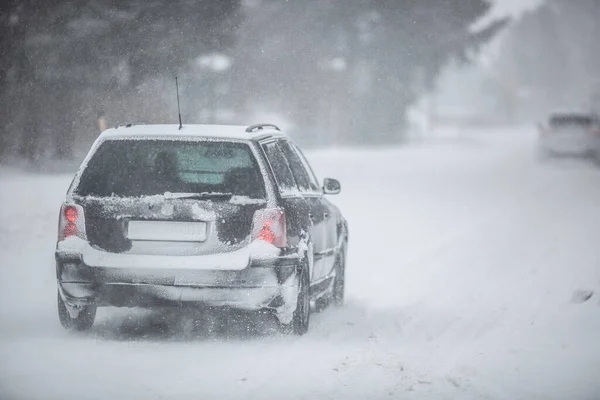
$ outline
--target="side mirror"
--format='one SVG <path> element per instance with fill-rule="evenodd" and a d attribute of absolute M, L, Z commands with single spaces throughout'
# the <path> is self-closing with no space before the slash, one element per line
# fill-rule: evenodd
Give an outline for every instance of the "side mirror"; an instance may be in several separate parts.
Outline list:
<path fill-rule="evenodd" d="M 331 194 L 329 195 L 339 194 L 341 190 L 341 185 L 339 181 L 335 179 L 331 178 L 326 178 L 324 179 L 323 190 L 324 194 Z"/>

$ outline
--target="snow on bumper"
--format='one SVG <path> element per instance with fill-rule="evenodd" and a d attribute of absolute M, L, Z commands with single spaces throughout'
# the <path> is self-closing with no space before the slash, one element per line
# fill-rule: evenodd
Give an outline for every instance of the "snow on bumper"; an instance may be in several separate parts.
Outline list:
<path fill-rule="evenodd" d="M 70 238 L 58 244 L 56 254 L 59 289 L 66 304 L 72 307 L 88 305 L 127 307 L 149 307 L 166 305 L 196 304 L 214 307 L 227 307 L 249 310 L 269 309 L 275 311 L 280 321 L 287 324 L 291 321 L 297 298 L 297 280 L 295 272 L 300 259 L 295 255 L 280 256 L 279 250 L 269 245 L 254 244 L 229 253 L 203 256 L 157 256 L 109 253 L 92 248 L 86 241 L 76 238 Z"/>
<path fill-rule="evenodd" d="M 134 254 L 126 252 L 120 253 L 114 253 L 103 251 L 93 247 L 86 241 L 77 237 L 70 237 L 57 244 L 56 254 L 64 258 L 72 257 L 81 259 L 86 265 L 94 267 L 144 269 L 178 269 L 183 270 L 187 269 L 194 270 L 241 270 L 248 267 L 253 262 L 266 262 L 280 259 L 280 249 L 261 241 L 255 241 L 246 246 L 233 251 L 215 254 L 190 256 Z"/>

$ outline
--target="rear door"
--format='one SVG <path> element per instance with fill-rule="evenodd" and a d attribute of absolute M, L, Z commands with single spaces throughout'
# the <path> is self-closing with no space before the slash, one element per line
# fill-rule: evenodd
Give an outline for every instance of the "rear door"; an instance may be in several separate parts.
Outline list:
<path fill-rule="evenodd" d="M 332 223 L 332 213 L 328 206 L 328 202 L 323 196 L 322 192 L 312 171 L 297 147 L 290 141 L 286 139 L 280 139 L 280 146 L 285 154 L 299 189 L 301 195 L 305 200 L 309 206 L 311 219 L 313 224 L 312 233 L 312 238 L 314 246 L 314 261 L 315 269 L 313 277 L 315 281 L 321 281 L 329 276 L 334 264 L 335 230 L 335 223 Z"/>
<path fill-rule="evenodd" d="M 287 160 L 281 148 L 276 140 L 267 140 L 260 143 L 273 176 L 275 185 L 281 200 L 281 206 L 284 208 L 286 216 L 286 225 L 289 244 L 293 246 L 298 245 L 302 237 L 309 233 L 312 235 L 313 228 L 309 216 L 311 212 L 308 204 L 300 192 Z M 311 278 L 315 269 L 313 264 L 313 269 L 311 272 Z"/>

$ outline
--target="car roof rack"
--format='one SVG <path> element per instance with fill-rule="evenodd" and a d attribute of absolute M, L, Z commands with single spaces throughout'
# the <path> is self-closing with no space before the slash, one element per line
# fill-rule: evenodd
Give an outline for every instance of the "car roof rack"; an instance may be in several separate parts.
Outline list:
<path fill-rule="evenodd" d="M 277 126 L 273 124 L 267 123 L 261 123 L 259 124 L 251 125 L 246 128 L 245 132 L 250 133 L 258 130 L 262 130 L 265 128 L 270 128 L 274 129 L 278 131 L 282 130 Z"/>
<path fill-rule="evenodd" d="M 131 127 L 135 125 L 145 125 L 146 123 L 147 122 L 139 121 L 132 121 L 134 122 L 118 123 L 115 127 L 115 129 L 118 129 L 120 127 L 124 127 L 128 128 Z"/>

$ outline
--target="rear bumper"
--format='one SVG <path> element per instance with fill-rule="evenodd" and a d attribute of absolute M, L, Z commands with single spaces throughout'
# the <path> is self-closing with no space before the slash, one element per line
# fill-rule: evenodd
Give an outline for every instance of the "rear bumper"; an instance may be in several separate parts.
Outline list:
<path fill-rule="evenodd" d="M 89 266 L 77 254 L 56 252 L 57 277 L 60 293 L 67 306 L 78 307 L 89 305 L 124 307 L 191 306 L 224 307 L 246 310 L 272 310 L 282 323 L 290 323 L 297 300 L 297 281 L 296 274 L 299 258 L 294 255 L 282 256 L 250 262 L 250 266 L 241 270 L 227 270 L 155 268 L 121 268 Z"/>

